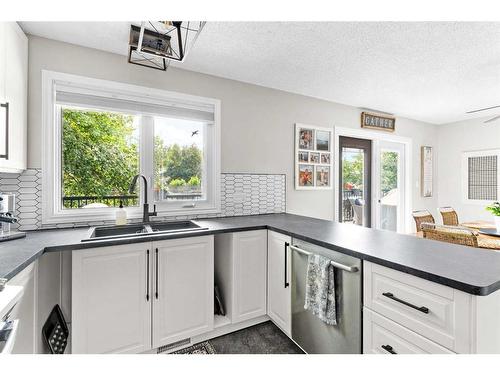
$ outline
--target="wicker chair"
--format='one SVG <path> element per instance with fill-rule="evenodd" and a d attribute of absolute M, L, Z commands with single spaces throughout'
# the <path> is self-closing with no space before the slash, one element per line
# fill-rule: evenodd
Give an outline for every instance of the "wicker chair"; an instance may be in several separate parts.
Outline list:
<path fill-rule="evenodd" d="M 477 235 L 469 229 L 461 227 L 451 226 L 438 225 L 430 223 L 423 223 L 421 226 L 423 233 L 423 237 L 429 239 L 462 245 L 474 247 L 478 247 Z"/>
<path fill-rule="evenodd" d="M 458 216 L 455 210 L 451 207 L 441 207 L 440 206 L 439 211 L 440 212 L 442 217 L 443 225 L 452 226 L 458 226 L 459 224 Z"/>
<path fill-rule="evenodd" d="M 421 210 L 419 211 L 414 211 L 413 210 L 412 215 L 414 219 L 415 220 L 417 233 L 422 231 L 421 227 L 422 223 L 435 223 L 434 217 L 432 215 L 429 211 L 425 210 Z"/>

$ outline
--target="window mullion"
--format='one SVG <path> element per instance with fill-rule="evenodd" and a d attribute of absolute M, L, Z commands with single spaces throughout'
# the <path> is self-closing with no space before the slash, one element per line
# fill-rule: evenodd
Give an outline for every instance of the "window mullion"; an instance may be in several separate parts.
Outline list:
<path fill-rule="evenodd" d="M 140 168 L 141 172 L 146 178 L 148 182 L 148 203 L 154 203 L 153 189 L 154 179 L 153 173 L 154 167 L 154 117 L 145 115 L 141 117 L 140 134 L 140 157 L 141 163 Z M 143 191 L 144 187 L 141 187 L 141 192 Z"/>

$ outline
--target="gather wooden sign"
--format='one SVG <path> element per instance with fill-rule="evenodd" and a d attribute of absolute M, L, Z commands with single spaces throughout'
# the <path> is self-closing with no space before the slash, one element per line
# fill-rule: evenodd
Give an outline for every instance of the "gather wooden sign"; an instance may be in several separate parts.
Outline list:
<path fill-rule="evenodd" d="M 395 131 L 395 119 L 394 117 L 371 113 L 365 112 L 361 112 L 361 128 L 367 128 L 383 130 L 392 132 Z"/>

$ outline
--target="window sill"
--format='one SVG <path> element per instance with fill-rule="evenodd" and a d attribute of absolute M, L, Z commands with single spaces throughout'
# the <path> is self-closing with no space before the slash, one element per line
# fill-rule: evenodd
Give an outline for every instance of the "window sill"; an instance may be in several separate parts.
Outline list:
<path fill-rule="evenodd" d="M 114 221 L 117 208 L 116 209 L 104 210 L 98 210 L 91 212 L 83 212 L 79 210 L 84 210 L 88 211 L 90 209 L 75 209 L 76 212 L 64 212 L 48 217 L 44 217 L 42 221 L 42 225 L 51 225 L 75 223 L 76 224 L 101 225 L 107 222 Z M 153 222 L 162 218 L 183 217 L 189 217 L 201 215 L 213 215 L 220 214 L 221 212 L 220 208 L 194 208 L 189 210 L 183 209 L 175 209 L 158 211 L 158 216 L 150 218 Z M 141 220 L 143 216 L 142 209 L 127 209 L 127 220 Z"/>

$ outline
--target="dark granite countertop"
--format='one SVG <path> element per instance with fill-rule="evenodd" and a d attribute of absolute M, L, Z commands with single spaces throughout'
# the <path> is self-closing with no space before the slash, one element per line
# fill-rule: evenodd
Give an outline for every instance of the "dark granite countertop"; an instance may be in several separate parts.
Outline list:
<path fill-rule="evenodd" d="M 165 235 L 160 234 L 133 238 L 84 242 L 79 242 L 88 234 L 88 228 L 30 231 L 26 238 L 0 243 L 0 278 L 10 279 L 45 252 L 73 250 L 139 242 L 259 229 L 269 229 L 365 260 L 385 266 L 454 288 L 474 295 L 487 295 L 500 289 L 500 252 L 473 248 L 422 239 L 412 236 L 377 230 L 290 214 L 271 214 L 263 215 L 196 220 L 198 224 L 209 229 L 203 231 Z"/>

